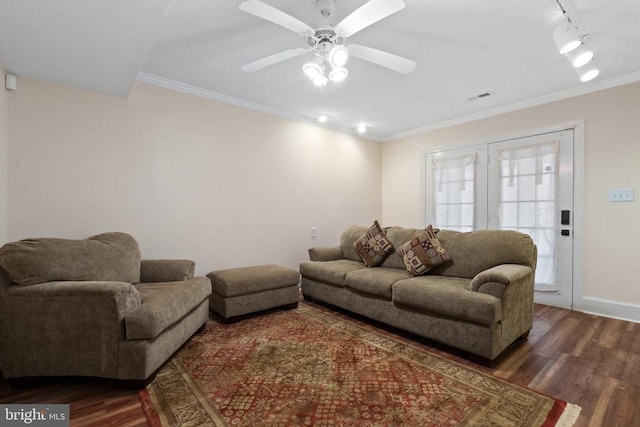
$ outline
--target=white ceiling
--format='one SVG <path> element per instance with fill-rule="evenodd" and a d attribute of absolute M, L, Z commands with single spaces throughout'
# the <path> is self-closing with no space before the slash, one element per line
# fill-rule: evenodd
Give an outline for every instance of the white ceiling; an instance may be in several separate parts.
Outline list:
<path fill-rule="evenodd" d="M 446 1 L 406 0 L 407 8 L 349 37 L 345 44 L 356 43 L 387 51 L 417 61 L 416 71 L 405 75 L 352 57 L 348 64 L 349 75 L 344 82 L 317 89 L 303 74 L 300 67 L 312 57 L 310 53 L 249 74 L 239 69 L 243 64 L 283 50 L 308 46 L 301 36 L 237 9 L 242 0 L 0 0 L 0 62 L 8 72 L 118 96 L 126 97 L 136 79 L 304 121 L 313 121 L 320 113 L 331 116 L 326 126 L 352 133 L 359 122 L 368 125 L 368 137 L 384 141 L 422 129 L 559 98 L 640 80 L 640 2 L 636 0 L 573 0 L 569 10 L 592 50 L 601 73 L 592 83 L 582 84 L 570 63 L 556 51 L 552 33 L 560 21 L 560 10 L 554 0 L 466 0 Z M 270 4 L 314 27 L 327 23 L 335 24 L 367 1 L 363 0 L 336 0 L 337 9 L 327 22 L 317 11 L 314 0 L 264 0 Z M 468 102 L 472 96 L 491 91 L 492 96 Z"/>

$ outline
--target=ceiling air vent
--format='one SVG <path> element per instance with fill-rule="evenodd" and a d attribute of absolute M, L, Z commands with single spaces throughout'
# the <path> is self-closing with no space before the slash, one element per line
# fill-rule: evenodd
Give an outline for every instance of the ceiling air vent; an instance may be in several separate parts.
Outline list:
<path fill-rule="evenodd" d="M 482 93 L 466 99 L 468 100 L 466 101 L 472 101 L 477 100 L 483 98 L 489 97 L 489 96 L 493 95 L 493 92 L 484 92 L 486 93 Z"/>

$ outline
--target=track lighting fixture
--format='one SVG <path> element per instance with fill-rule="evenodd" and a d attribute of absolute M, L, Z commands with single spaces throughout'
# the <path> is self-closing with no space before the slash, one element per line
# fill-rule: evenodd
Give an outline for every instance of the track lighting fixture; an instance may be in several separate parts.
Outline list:
<path fill-rule="evenodd" d="M 567 57 L 571 64 L 575 67 L 581 81 L 586 82 L 595 78 L 600 73 L 592 61 L 594 54 L 586 45 L 583 37 L 580 33 L 575 23 L 571 18 L 564 4 L 572 0 L 555 0 L 562 13 L 562 21 L 553 34 L 554 40 L 559 52 Z"/>
<path fill-rule="evenodd" d="M 567 57 L 574 67 L 578 68 L 583 66 L 593 59 L 593 52 L 583 44 L 582 44 L 572 51 L 567 54 Z"/>
<path fill-rule="evenodd" d="M 560 25 L 556 29 L 553 34 L 555 42 L 560 54 L 566 54 L 577 48 L 581 43 L 581 41 L 576 28 L 567 16 L 565 15 Z"/>
<path fill-rule="evenodd" d="M 593 79 L 599 75 L 599 71 L 593 62 L 589 62 L 588 64 L 583 66 L 584 67 L 577 68 L 577 70 L 579 77 L 582 82 L 587 82 Z"/>

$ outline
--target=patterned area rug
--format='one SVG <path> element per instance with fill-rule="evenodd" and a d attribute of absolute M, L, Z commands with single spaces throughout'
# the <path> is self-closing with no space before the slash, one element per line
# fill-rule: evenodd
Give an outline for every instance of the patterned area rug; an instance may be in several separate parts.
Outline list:
<path fill-rule="evenodd" d="M 302 302 L 297 309 L 272 313 L 227 325 L 210 319 L 204 333 L 196 336 L 165 365 L 147 389 L 138 393 L 150 426 L 463 426 L 569 426 L 574 424 L 581 408 L 499 379 L 433 354 L 419 344 L 378 331 L 372 327 Z"/>

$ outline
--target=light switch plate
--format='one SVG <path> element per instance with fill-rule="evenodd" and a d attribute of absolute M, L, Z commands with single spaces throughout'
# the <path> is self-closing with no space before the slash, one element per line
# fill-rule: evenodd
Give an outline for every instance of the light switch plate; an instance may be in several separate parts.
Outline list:
<path fill-rule="evenodd" d="M 615 189 L 609 190 L 609 202 L 634 202 L 634 188 L 627 188 L 625 189 Z"/>

